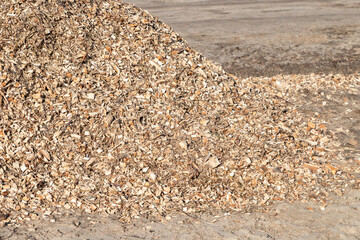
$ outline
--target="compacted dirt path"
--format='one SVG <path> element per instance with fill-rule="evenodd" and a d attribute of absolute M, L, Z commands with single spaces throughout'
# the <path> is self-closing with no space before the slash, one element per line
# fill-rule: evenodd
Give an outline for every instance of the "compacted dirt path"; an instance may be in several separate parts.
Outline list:
<path fill-rule="evenodd" d="M 336 73 L 351 74 L 360 70 L 360 3 L 354 0 L 342 1 L 243 1 L 229 0 L 225 1 L 211 0 L 188 1 L 182 0 L 161 0 L 157 1 L 137 0 L 129 1 L 157 16 L 183 36 L 193 48 L 201 52 L 210 59 L 220 64 L 229 72 L 240 77 L 261 76 L 274 76 L 280 74 L 323 74 Z M 260 211 L 244 214 L 231 214 L 220 212 L 205 215 L 187 214 L 170 215 L 161 222 L 139 219 L 131 224 L 120 223 L 116 218 L 65 212 L 57 217 L 36 222 L 26 223 L 20 226 L 7 226 L 0 229 L 0 239 L 360 239 L 360 191 L 349 186 L 348 192 L 342 196 L 330 196 L 328 202 L 324 204 L 298 202 L 290 203 L 278 202 Z M 337 136 L 339 153 L 344 155 L 348 164 L 360 164 L 360 97 L 357 92 L 335 91 L 320 88 L 317 92 L 304 90 L 292 103 L 309 116 L 319 119 Z M 352 86 L 354 90 L 359 90 L 359 86 Z"/>

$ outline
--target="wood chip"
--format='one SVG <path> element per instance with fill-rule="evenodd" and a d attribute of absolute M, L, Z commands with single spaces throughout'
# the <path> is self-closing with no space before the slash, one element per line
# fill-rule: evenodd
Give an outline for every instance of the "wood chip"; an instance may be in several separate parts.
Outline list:
<path fill-rule="evenodd" d="M 123 221 L 130 221 L 141 216 L 165 216 L 174 212 L 201 212 L 219 209 L 245 211 L 254 206 L 266 205 L 278 199 L 289 201 L 314 199 L 320 201 L 347 185 L 353 176 L 334 163 L 339 158 L 333 135 L 317 120 L 304 116 L 290 103 L 303 87 L 316 91 L 321 86 L 328 89 L 359 85 L 359 75 L 339 76 L 335 83 L 332 76 L 314 75 L 275 76 L 271 78 L 257 78 L 239 79 L 229 74 L 194 50 L 171 28 L 148 13 L 132 5 L 113 0 L 73 1 L 42 0 L 22 1 L 3 0 L 0 4 L 0 75 L 1 81 L 0 98 L 0 209 L 6 209 L 9 215 L 0 215 L 0 220 L 21 221 L 25 218 L 24 211 L 30 209 L 42 216 L 51 216 L 65 209 L 93 213 L 116 214 Z"/>
<path fill-rule="evenodd" d="M 208 163 L 212 168 L 214 168 L 218 167 L 221 163 L 217 157 L 215 156 L 213 156 L 209 158 Z"/>

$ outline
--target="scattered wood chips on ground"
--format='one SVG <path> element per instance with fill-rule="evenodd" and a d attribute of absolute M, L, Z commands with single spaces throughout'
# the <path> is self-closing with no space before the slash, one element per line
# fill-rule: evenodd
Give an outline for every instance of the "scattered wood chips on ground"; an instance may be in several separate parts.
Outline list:
<path fill-rule="evenodd" d="M 2 0 L 0 5 L 0 221 L 17 222 L 50 216 L 64 209 L 117 215 L 123 222 L 140 217 L 162 217 L 175 212 L 195 213 L 214 209 L 246 211 L 252 207 L 269 204 L 276 200 L 292 201 L 298 199 L 324 201 L 330 193 L 342 194 L 347 185 L 354 182 L 352 175 L 335 164 L 336 148 L 332 142 L 332 134 L 324 124 L 306 119 L 288 103 L 288 90 L 307 82 L 311 84 L 329 84 L 334 87 L 343 87 L 344 83 L 359 84 L 359 76 L 300 76 L 295 80 L 291 77 L 240 79 L 230 75 L 195 51 L 173 30 L 146 12 L 132 5 L 113 0 L 104 1 L 98 0 Z"/>

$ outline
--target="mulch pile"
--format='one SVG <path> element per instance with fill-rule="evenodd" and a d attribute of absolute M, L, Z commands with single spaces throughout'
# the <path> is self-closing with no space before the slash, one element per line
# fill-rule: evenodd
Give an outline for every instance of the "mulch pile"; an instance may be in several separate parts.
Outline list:
<path fill-rule="evenodd" d="M 65 209 L 118 215 L 124 222 L 139 217 L 165 216 L 178 211 L 188 213 L 208 211 L 215 209 L 245 211 L 252 207 L 269 204 L 276 200 L 292 201 L 298 199 L 324 201 L 331 191 L 342 195 L 343 188 L 352 177 L 335 164 L 336 157 L 331 133 L 324 124 L 306 119 L 288 102 L 280 79 L 239 79 L 227 73 L 195 51 L 172 29 L 148 13 L 132 5 L 113 0 L 21 0 L 2 0 L 0 5 L 0 192 L 1 220 L 14 222 L 48 216 Z"/>

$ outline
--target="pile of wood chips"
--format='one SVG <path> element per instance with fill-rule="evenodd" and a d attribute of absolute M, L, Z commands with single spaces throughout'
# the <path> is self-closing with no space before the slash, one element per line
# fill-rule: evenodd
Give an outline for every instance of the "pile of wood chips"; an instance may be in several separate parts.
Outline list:
<path fill-rule="evenodd" d="M 173 30 L 146 12 L 134 6 L 114 0 L 2 0 L 0 5 L 0 207 L 3 221 L 16 222 L 50 216 L 65 209 L 116 215 L 124 222 L 139 217 L 162 217 L 178 211 L 188 213 L 210 211 L 214 209 L 247 211 L 253 207 L 269 204 L 276 200 L 292 201 L 298 199 L 324 201 L 331 192 L 342 194 L 352 176 L 335 164 L 336 157 L 331 134 L 324 124 L 306 119 L 287 102 L 284 88 L 276 87 L 287 79 L 239 79 L 227 73 L 195 51 Z"/>

